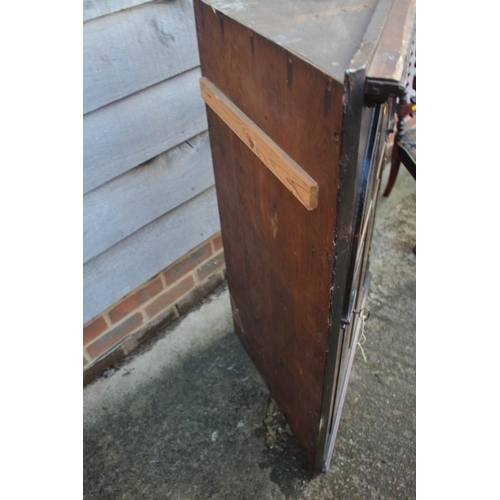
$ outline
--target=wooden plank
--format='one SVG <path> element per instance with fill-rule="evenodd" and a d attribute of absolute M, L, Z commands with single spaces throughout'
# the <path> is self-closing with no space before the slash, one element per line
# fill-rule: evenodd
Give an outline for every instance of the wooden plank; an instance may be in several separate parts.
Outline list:
<path fill-rule="evenodd" d="M 83 120 L 84 128 L 84 192 L 87 192 L 140 164 L 164 152 L 207 129 L 206 115 L 203 101 L 199 94 L 198 81 L 201 71 L 197 68 L 97 110 L 84 116 Z"/>
<path fill-rule="evenodd" d="M 83 239 L 84 263 L 88 261 L 157 218 L 204 191 L 214 184 L 214 180 L 208 133 L 204 132 L 175 148 L 93 190 L 84 196 L 84 235 Z"/>
<path fill-rule="evenodd" d="M 220 230 L 220 226 L 215 191 L 212 187 L 160 218 L 154 221 L 85 264 L 83 278 L 83 291 L 84 301 L 83 322 L 85 323 L 182 256 Z"/>
<path fill-rule="evenodd" d="M 200 79 L 201 93 L 204 100 L 232 130 L 287 188 L 309 211 L 318 207 L 318 183 L 249 118 L 242 112 L 214 85 L 205 77 Z"/>
<path fill-rule="evenodd" d="M 366 73 L 366 78 L 380 80 L 386 80 L 397 84 L 403 81 L 405 75 L 407 58 L 409 55 L 409 48 L 413 38 L 416 14 L 415 0 L 398 0 L 393 3 L 388 15 L 387 19 L 371 63 Z"/>
<path fill-rule="evenodd" d="M 154 3 L 101 18 L 84 24 L 83 50 L 83 83 L 84 87 L 83 102 L 84 114 L 89 112 L 197 66 L 199 62 L 192 4 L 190 0 L 177 0 L 166 3 Z"/>
<path fill-rule="evenodd" d="M 83 0 L 83 22 L 126 9 L 154 1 L 152 0 Z"/>
<path fill-rule="evenodd" d="M 197 0 L 195 6 L 201 64 L 204 76 L 210 81 L 269 137 L 315 179 L 321 192 L 321 202 L 315 210 L 306 210 L 291 196 L 285 186 L 209 106 L 210 137 L 235 330 L 269 388 L 271 393 L 310 460 L 314 463 L 318 446 L 328 345 L 330 298 L 336 251 L 337 194 L 341 180 L 339 176 L 342 127 L 344 86 L 301 58 L 295 56 L 280 46 Z M 350 239 L 347 232 L 338 238 Z"/>
<path fill-rule="evenodd" d="M 350 69 L 351 71 L 367 67 L 371 62 L 384 27 L 389 12 L 393 4 L 394 0 L 378 0 L 378 3 L 375 8 L 373 14 L 364 34 L 358 50 L 350 62 Z"/>

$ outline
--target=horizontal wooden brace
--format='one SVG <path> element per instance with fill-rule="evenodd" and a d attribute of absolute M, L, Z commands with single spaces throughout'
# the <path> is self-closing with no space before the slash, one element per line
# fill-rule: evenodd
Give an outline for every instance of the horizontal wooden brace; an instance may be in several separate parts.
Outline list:
<path fill-rule="evenodd" d="M 287 188 L 308 210 L 314 210 L 318 205 L 318 185 L 316 181 L 287 154 L 247 116 L 237 107 L 212 83 L 203 76 L 200 80 L 201 94 L 204 101 L 256 155 L 267 167 Z"/>

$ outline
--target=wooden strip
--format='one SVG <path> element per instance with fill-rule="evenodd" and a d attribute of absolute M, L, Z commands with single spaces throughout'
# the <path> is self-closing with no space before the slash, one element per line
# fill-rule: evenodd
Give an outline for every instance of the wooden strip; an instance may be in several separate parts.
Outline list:
<path fill-rule="evenodd" d="M 371 62 L 373 58 L 384 27 L 389 12 L 393 4 L 394 0 L 379 0 L 374 10 L 369 24 L 364 34 L 358 50 L 350 62 L 349 69 L 352 71 L 364 67 L 366 68 Z"/>
<path fill-rule="evenodd" d="M 208 132 L 204 132 L 184 143 L 156 157 L 149 162 L 122 175 L 86 194 L 83 201 L 84 216 L 83 223 L 84 228 L 83 245 L 84 263 L 93 258 L 154 220 L 160 217 L 214 185 L 214 178 Z"/>
<path fill-rule="evenodd" d="M 207 104 L 252 151 L 308 210 L 314 210 L 318 205 L 318 185 L 316 181 L 287 154 L 249 118 L 240 110 L 206 78 L 202 76 L 200 83 L 202 97 Z"/>
<path fill-rule="evenodd" d="M 84 131 L 83 138 L 84 150 L 84 192 L 87 192 L 164 152 L 207 129 L 206 111 L 198 89 L 199 67 L 85 115 L 83 119 Z"/>
<path fill-rule="evenodd" d="M 189 0 L 179 0 L 160 4 L 154 3 L 108 16 L 83 24 L 83 111 L 87 113 L 134 93 L 198 66 L 199 60 L 192 4 Z"/>
<path fill-rule="evenodd" d="M 83 294 L 84 300 L 83 323 L 88 321 L 134 289 L 152 277 L 195 247 L 212 236 L 221 229 L 214 186 L 199 195 L 144 227 L 85 264 L 83 270 Z"/>
<path fill-rule="evenodd" d="M 99 17 L 133 7 L 146 3 L 152 2 L 154 0 L 83 0 L 83 22 Z"/>
<path fill-rule="evenodd" d="M 389 13 L 383 30 L 371 63 L 366 73 L 366 79 L 388 80 L 395 83 L 399 83 L 403 80 L 406 69 L 405 63 L 413 36 L 416 16 L 415 4 L 415 0 L 399 0 L 394 2 Z"/>

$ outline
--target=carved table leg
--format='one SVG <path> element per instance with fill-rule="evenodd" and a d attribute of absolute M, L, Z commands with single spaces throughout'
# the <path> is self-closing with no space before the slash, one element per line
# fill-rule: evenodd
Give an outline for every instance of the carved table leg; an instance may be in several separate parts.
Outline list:
<path fill-rule="evenodd" d="M 401 162 L 398 155 L 397 149 L 398 141 L 402 138 L 404 134 L 405 122 L 403 116 L 398 116 L 397 131 L 394 139 L 392 152 L 391 159 L 391 168 L 388 183 L 385 190 L 383 194 L 384 197 L 388 197 L 395 183 Z"/>

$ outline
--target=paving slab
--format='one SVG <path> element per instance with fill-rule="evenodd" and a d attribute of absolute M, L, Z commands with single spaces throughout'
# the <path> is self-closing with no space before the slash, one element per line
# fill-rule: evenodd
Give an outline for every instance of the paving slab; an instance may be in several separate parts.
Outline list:
<path fill-rule="evenodd" d="M 415 434 L 416 258 L 412 250 L 416 243 L 415 224 L 416 184 L 403 168 L 390 197 L 379 201 L 371 257 L 372 282 L 368 302 L 371 316 L 364 329 L 366 341 L 356 355 L 330 471 L 312 478 L 306 458 L 233 330 L 227 287 L 222 286 L 198 308 L 157 336 L 153 342 L 84 389 L 84 499 L 112 499 L 239 499 L 243 500 L 290 499 L 415 499 Z"/>

